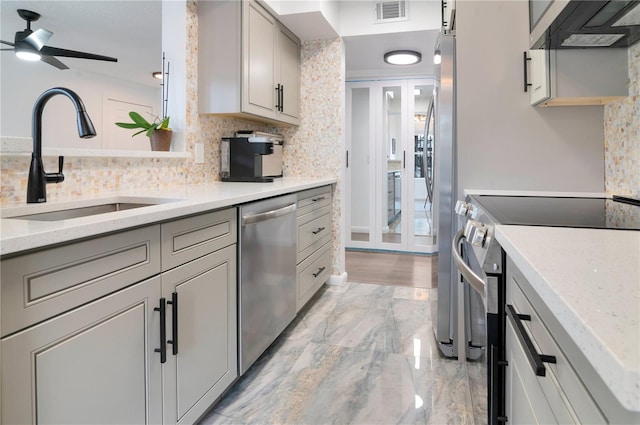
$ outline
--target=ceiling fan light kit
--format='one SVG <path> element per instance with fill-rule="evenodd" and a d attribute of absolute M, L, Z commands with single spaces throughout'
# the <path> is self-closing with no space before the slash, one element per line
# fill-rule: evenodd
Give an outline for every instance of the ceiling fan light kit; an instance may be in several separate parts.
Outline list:
<path fill-rule="evenodd" d="M 37 21 L 41 15 L 35 12 L 23 9 L 18 9 L 17 12 L 19 16 L 27 22 L 27 28 L 22 31 L 17 31 L 15 35 L 14 44 L 0 39 L 0 43 L 14 47 L 11 49 L 1 49 L 4 51 L 14 51 L 17 57 L 24 60 L 32 61 L 36 61 L 40 60 L 59 69 L 70 69 L 63 63 L 54 56 L 117 62 L 116 58 L 89 53 L 46 46 L 47 41 L 53 36 L 53 32 L 43 29 L 38 29 L 34 31 L 31 28 L 31 22 Z"/>
<path fill-rule="evenodd" d="M 422 58 L 421 53 L 411 50 L 396 50 L 388 52 L 384 55 L 384 62 L 389 64 L 396 65 L 411 65 L 416 64 L 420 62 Z"/>

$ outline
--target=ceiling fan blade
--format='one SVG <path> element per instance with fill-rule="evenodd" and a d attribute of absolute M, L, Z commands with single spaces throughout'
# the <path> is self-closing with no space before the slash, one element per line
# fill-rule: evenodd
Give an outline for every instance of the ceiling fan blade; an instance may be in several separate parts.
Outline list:
<path fill-rule="evenodd" d="M 39 51 L 43 54 L 53 56 L 57 56 L 77 58 L 117 62 L 116 58 L 83 52 L 70 50 L 47 46 L 45 46 Z"/>
<path fill-rule="evenodd" d="M 43 62 L 47 63 L 61 70 L 68 69 L 70 68 L 54 57 L 52 56 L 42 55 L 40 60 Z"/>
<path fill-rule="evenodd" d="M 0 43 L 11 46 L 15 46 L 15 44 L 13 43 L 2 40 L 0 40 Z"/>
<path fill-rule="evenodd" d="M 22 41 L 28 44 L 36 50 L 40 51 L 53 34 L 53 33 L 45 29 L 38 29 L 33 32 Z"/>

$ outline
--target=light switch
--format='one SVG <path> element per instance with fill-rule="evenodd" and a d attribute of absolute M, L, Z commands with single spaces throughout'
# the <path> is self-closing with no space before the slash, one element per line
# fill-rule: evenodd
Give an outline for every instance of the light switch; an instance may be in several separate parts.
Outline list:
<path fill-rule="evenodd" d="M 196 143 L 195 146 L 195 163 L 200 164 L 204 163 L 204 145 L 201 143 Z"/>

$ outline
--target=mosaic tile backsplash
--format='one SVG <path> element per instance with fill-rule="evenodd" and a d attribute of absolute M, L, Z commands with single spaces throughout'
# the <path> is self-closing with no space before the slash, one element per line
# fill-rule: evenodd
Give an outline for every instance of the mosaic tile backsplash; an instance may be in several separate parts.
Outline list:
<path fill-rule="evenodd" d="M 605 192 L 610 195 L 615 194 L 640 199 L 640 43 L 636 43 L 628 49 L 629 65 L 629 97 L 605 106 L 604 111 L 605 163 Z"/>

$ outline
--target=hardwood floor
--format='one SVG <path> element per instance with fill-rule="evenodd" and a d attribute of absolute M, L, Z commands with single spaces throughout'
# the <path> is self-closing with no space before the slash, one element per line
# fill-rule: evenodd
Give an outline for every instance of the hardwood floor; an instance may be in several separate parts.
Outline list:
<path fill-rule="evenodd" d="M 375 252 L 347 250 L 345 264 L 349 282 L 370 283 L 421 288 L 432 288 L 437 287 L 437 255 L 432 256 L 396 253 Z"/>

